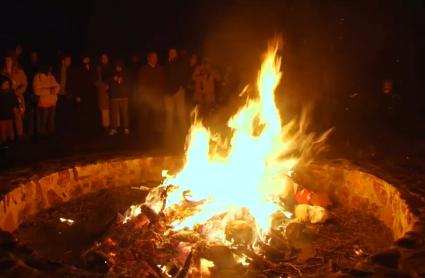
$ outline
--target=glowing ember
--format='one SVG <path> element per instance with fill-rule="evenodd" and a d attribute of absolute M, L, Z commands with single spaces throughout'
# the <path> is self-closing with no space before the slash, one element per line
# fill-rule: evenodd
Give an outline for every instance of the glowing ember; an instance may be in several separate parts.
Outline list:
<path fill-rule="evenodd" d="M 277 55 L 279 45 L 276 39 L 270 46 L 267 52 L 257 79 L 258 97 L 247 100 L 245 105 L 227 122 L 232 134 L 230 140 L 223 140 L 220 136 L 213 134 L 196 119 L 187 138 L 186 146 L 185 165 L 177 175 L 169 175 L 165 172 L 165 179 L 161 187 L 150 192 L 145 204 L 157 212 L 161 210 L 166 214 L 175 215 L 175 211 L 182 210 L 190 205 L 190 212 L 175 218 L 172 224 L 174 230 L 185 228 L 194 229 L 198 224 L 202 225 L 202 232 L 209 241 L 226 243 L 226 226 L 231 222 L 241 219 L 253 223 L 254 235 L 264 235 L 270 228 L 272 214 L 279 212 L 290 218 L 291 213 L 285 212 L 281 202 L 292 189 L 291 176 L 297 163 L 309 157 L 313 147 L 324 140 L 327 134 L 316 140 L 313 135 L 304 135 L 306 123 L 302 120 L 298 126 L 293 122 L 283 126 L 275 100 L 275 91 L 281 79 L 281 59 Z M 125 221 L 142 213 L 139 207 L 132 207 Z M 161 196 L 168 185 L 166 203 L 161 202 Z"/>
<path fill-rule="evenodd" d="M 70 219 L 68 219 L 60 217 L 60 219 L 59 217 L 60 222 L 68 224 L 70 226 L 74 224 L 74 220 Z"/>

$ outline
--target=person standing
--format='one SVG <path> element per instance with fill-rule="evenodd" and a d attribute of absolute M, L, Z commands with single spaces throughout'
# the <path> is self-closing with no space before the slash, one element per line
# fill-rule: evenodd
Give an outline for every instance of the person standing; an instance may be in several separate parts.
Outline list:
<path fill-rule="evenodd" d="M 113 74 L 113 70 L 111 64 L 110 66 L 109 57 L 106 53 L 102 53 L 100 57 L 100 62 L 96 69 L 97 73 L 97 78 L 96 85 L 98 93 L 98 107 L 100 111 L 101 119 L 101 123 L 104 130 L 105 134 L 109 131 L 110 125 L 110 104 L 109 93 L 110 87 L 109 83 L 111 79 Z"/>
<path fill-rule="evenodd" d="M 14 115 L 15 127 L 17 135 L 21 140 L 24 135 L 24 122 L 25 102 L 24 95 L 27 89 L 28 84 L 27 77 L 25 73 L 18 65 L 16 61 L 12 55 L 7 55 L 4 59 L 3 68 L 1 74 L 6 76 L 10 79 L 12 83 L 12 87 L 18 99 L 19 104 L 19 108 L 15 108 Z"/>
<path fill-rule="evenodd" d="M 178 139 L 182 135 L 186 134 L 186 124 L 185 85 L 187 68 L 178 57 L 176 48 L 171 48 L 168 52 L 168 62 L 165 69 L 166 71 L 166 89 L 164 97 L 165 123 L 165 143 L 168 145 L 175 141 L 176 134 Z"/>
<path fill-rule="evenodd" d="M 25 65 L 25 71 L 27 75 L 28 83 L 28 87 L 25 100 L 26 107 L 25 111 L 25 115 L 27 135 L 31 137 L 35 135 L 36 119 L 36 115 L 38 103 L 38 97 L 34 95 L 33 84 L 33 80 L 35 75 L 38 71 L 39 63 L 39 56 L 37 51 L 32 51 L 29 57 L 29 61 Z"/>
<path fill-rule="evenodd" d="M 138 76 L 137 85 L 138 87 L 136 99 L 139 107 L 138 115 L 140 120 L 138 129 L 139 135 L 149 134 L 143 138 L 149 144 L 159 143 L 160 139 L 160 134 L 163 130 L 160 120 L 162 116 L 163 106 L 163 96 L 165 89 L 165 71 L 158 63 L 158 54 L 154 51 L 150 51 L 147 56 L 147 64 L 140 69 Z"/>
<path fill-rule="evenodd" d="M 35 95 L 39 96 L 38 109 L 38 133 L 43 136 L 52 135 L 55 131 L 55 120 L 56 106 L 58 98 L 58 94 L 60 90 L 60 86 L 52 73 L 52 66 L 41 66 L 39 72 L 34 76 L 33 86 Z"/>
<path fill-rule="evenodd" d="M 210 114 L 211 110 L 215 104 L 216 100 L 215 83 L 221 79 L 221 77 L 217 70 L 213 69 L 212 65 L 208 59 L 204 59 L 203 63 L 196 68 L 194 72 L 192 77 L 195 82 L 195 86 L 194 99 L 196 104 L 200 106 L 200 113 L 207 117 Z"/>
<path fill-rule="evenodd" d="M 96 69 L 91 65 L 90 56 L 88 55 L 82 55 L 82 63 L 79 67 L 75 69 L 70 85 L 70 89 L 73 95 L 78 119 L 78 129 L 85 134 L 92 134 L 96 129 L 96 124 L 98 119 L 97 98 L 96 86 L 97 74 Z"/>
<path fill-rule="evenodd" d="M 7 143 L 7 140 L 13 141 L 15 137 L 13 125 L 14 111 L 19 107 L 19 103 L 17 97 L 12 88 L 12 81 L 6 76 L 0 74 L 0 134 L 1 144 L 3 145 Z"/>
<path fill-rule="evenodd" d="M 71 79 L 70 72 L 72 61 L 71 56 L 68 54 L 61 55 L 59 67 L 55 70 L 55 79 L 59 82 L 60 90 L 58 95 L 57 108 L 57 122 L 61 124 L 57 128 L 62 132 L 66 133 L 74 130 L 75 126 L 75 119 L 76 115 L 75 110 L 73 106 L 73 100 L 72 91 L 68 85 L 72 83 Z"/>
<path fill-rule="evenodd" d="M 129 134 L 129 125 L 128 104 L 129 90 L 128 85 L 128 81 L 127 77 L 124 72 L 123 63 L 122 61 L 116 61 L 112 78 L 110 82 L 111 113 L 112 124 L 112 128 L 109 135 L 114 135 L 118 133 L 118 129 L 122 124 L 125 136 Z"/>
<path fill-rule="evenodd" d="M 195 70 L 199 64 L 198 61 L 198 57 L 196 54 L 192 54 L 189 60 L 189 66 L 187 71 L 186 82 L 186 103 L 188 110 L 192 110 L 194 106 L 195 83 L 192 77 L 195 71 Z"/>

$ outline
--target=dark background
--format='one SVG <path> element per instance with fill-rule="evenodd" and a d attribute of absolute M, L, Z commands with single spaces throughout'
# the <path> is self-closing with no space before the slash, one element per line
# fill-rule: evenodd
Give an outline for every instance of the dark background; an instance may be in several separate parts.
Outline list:
<path fill-rule="evenodd" d="M 276 33 L 282 34 L 284 45 L 283 53 L 285 94 L 289 106 L 298 107 L 312 101 L 319 107 L 316 112 L 320 118 L 332 110 L 344 110 L 347 103 L 345 99 L 355 95 L 350 110 L 357 105 L 363 107 L 377 104 L 376 96 L 382 93 L 381 85 L 384 79 L 394 80 L 395 91 L 402 96 L 403 106 L 401 117 L 411 124 L 414 132 L 421 130 L 425 99 L 423 79 L 425 70 L 424 1 L 417 0 L 401 1 L 389 1 L 369 0 L 365 1 L 301 0 L 242 0 L 210 1 L 206 0 L 154 1 L 123 0 L 117 1 L 91 0 L 85 1 L 18 0 L 2 3 L 0 21 L 0 40 L 2 50 L 20 43 L 26 52 L 32 49 L 38 50 L 46 56 L 51 56 L 64 51 L 71 52 L 77 55 L 84 51 L 96 56 L 101 51 L 107 51 L 116 56 L 126 56 L 134 52 L 144 53 L 151 49 L 159 50 L 163 59 L 166 49 L 171 46 L 187 49 L 212 58 L 216 64 L 231 66 L 241 77 L 249 80 L 257 70 L 260 58 L 268 40 Z M 337 125 L 332 121 L 323 125 Z"/>

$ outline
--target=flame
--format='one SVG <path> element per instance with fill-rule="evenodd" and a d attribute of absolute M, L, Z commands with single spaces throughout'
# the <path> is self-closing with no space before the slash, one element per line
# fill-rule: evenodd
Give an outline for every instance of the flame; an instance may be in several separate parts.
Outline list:
<path fill-rule="evenodd" d="M 303 119 L 297 127 L 294 121 L 284 126 L 275 99 L 275 91 L 282 77 L 281 66 L 281 58 L 277 56 L 279 45 L 277 40 L 270 44 L 258 75 L 257 83 L 258 97 L 248 98 L 245 104 L 228 120 L 228 127 L 233 131 L 229 140 L 223 140 L 204 126 L 196 117 L 188 135 L 186 143 L 185 163 L 183 169 L 175 175 L 165 174 L 164 186 L 175 186 L 168 194 L 165 210 L 181 205 L 182 201 L 199 202 L 196 213 L 173 222 L 174 229 L 193 228 L 197 224 L 205 224 L 208 240 L 225 242 L 225 228 L 229 221 L 242 218 L 246 219 L 248 213 L 255 224 L 256 230 L 260 235 L 266 233 L 270 228 L 272 214 L 279 210 L 283 212 L 279 200 L 290 192 L 290 177 L 299 161 L 310 155 L 314 145 L 323 141 L 327 134 L 317 139 L 312 134 L 304 135 L 306 125 Z M 223 215 L 216 221 L 212 220 L 217 215 Z M 156 203 L 157 211 L 160 206 Z M 290 212 L 284 215 L 291 216 Z"/>

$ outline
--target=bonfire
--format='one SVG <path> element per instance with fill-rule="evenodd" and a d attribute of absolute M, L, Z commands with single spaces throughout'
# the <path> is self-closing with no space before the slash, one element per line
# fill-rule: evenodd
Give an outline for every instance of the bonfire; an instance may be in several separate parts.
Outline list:
<path fill-rule="evenodd" d="M 322 146 L 328 132 L 318 137 L 306 133 L 306 118 L 283 125 L 280 112 L 275 102 L 275 92 L 281 79 L 281 57 L 277 56 L 280 45 L 278 39 L 269 44 L 256 82 L 258 95 L 247 98 L 246 103 L 227 121 L 232 135 L 225 140 L 218 134 L 214 134 L 195 116 L 187 138 L 184 165 L 178 173 L 171 174 L 164 170 L 162 184 L 150 191 L 144 203 L 131 207 L 109 235 L 92 250 L 101 251 L 112 265 L 111 273 L 123 275 L 145 277 L 182 277 L 186 276 L 197 277 L 223 276 L 236 277 L 242 273 L 255 272 L 255 266 L 261 265 L 262 269 L 272 269 L 276 272 L 297 274 L 299 270 L 288 262 L 293 252 L 287 238 L 290 223 L 305 222 L 315 223 L 326 221 L 327 213 L 324 208 L 305 204 L 294 209 L 293 202 L 296 192 L 302 192 L 291 178 L 298 164 L 306 164 Z"/>

